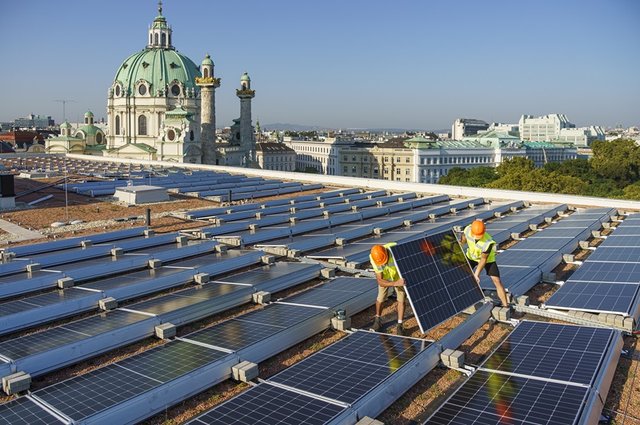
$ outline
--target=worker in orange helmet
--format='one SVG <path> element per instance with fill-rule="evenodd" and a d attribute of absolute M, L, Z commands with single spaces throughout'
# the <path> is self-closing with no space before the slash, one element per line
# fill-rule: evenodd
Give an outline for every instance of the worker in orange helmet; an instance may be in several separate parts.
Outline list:
<path fill-rule="evenodd" d="M 472 224 L 465 227 L 463 233 L 461 242 L 467 244 L 466 255 L 474 272 L 474 277 L 476 282 L 480 283 L 480 274 L 483 269 L 491 279 L 496 288 L 497 294 L 501 302 L 503 307 L 508 307 L 508 301 L 506 292 L 500 278 L 500 274 L 498 266 L 496 262 L 496 243 L 490 234 L 486 232 L 484 223 L 480 220 L 475 220 Z"/>
<path fill-rule="evenodd" d="M 390 248 L 397 243 L 389 243 L 384 245 L 377 245 L 373 246 L 370 252 L 370 262 L 375 273 L 378 285 L 378 295 L 376 301 L 376 313 L 372 327 L 373 331 L 378 331 L 382 328 L 381 318 L 382 304 L 388 298 L 389 288 L 394 288 L 397 296 L 397 300 L 398 322 L 396 326 L 396 333 L 399 335 L 404 335 L 404 327 L 403 322 L 405 302 L 406 296 L 404 288 L 405 280 L 401 278 L 398 271 Z"/>

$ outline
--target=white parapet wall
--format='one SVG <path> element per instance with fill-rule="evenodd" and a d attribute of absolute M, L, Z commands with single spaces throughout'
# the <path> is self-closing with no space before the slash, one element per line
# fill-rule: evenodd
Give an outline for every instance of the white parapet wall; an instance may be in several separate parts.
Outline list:
<path fill-rule="evenodd" d="M 617 208 L 624 211 L 631 210 L 640 210 L 640 201 L 636 201 L 549 193 L 493 189 L 445 185 L 421 183 L 398 182 L 385 180 L 291 172 L 211 165 L 182 163 L 143 160 L 122 158 L 117 158 L 118 163 L 178 167 L 194 170 L 207 170 L 240 174 L 277 179 L 283 179 L 303 182 L 318 183 L 335 186 L 356 187 L 367 189 L 382 189 L 395 192 L 410 192 L 434 194 L 444 194 L 459 197 L 482 197 L 490 199 L 513 200 L 520 200 L 535 203 L 552 203 L 569 204 L 575 206 Z M 115 158 L 84 155 L 68 154 L 68 158 L 101 162 L 114 162 Z"/>

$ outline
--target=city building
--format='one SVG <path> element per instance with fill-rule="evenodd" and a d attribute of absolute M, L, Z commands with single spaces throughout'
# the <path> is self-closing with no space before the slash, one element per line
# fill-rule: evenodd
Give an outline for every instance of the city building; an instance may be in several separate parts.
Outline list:
<path fill-rule="evenodd" d="M 580 147 L 588 147 L 596 140 L 605 140 L 606 138 L 604 130 L 599 126 L 590 126 L 592 127 L 570 128 L 561 129 L 559 136 L 553 141 L 559 141 L 572 143 Z"/>
<path fill-rule="evenodd" d="M 457 118 L 452 126 L 451 138 L 454 140 L 461 140 L 463 137 L 472 135 L 485 131 L 489 128 L 489 124 L 484 121 L 476 119 L 462 118 Z"/>
<path fill-rule="evenodd" d="M 103 130 L 94 124 L 94 117 L 93 112 L 89 111 L 84 114 L 84 124 L 74 129 L 70 123 L 65 121 L 60 127 L 60 135 L 45 139 L 45 145 L 44 150 L 48 153 L 67 153 L 97 155 L 103 155 L 103 152 L 106 148 L 106 136 Z"/>
<path fill-rule="evenodd" d="M 294 150 L 282 143 L 265 142 L 256 144 L 256 160 L 259 168 L 269 170 L 290 171 L 294 171 L 296 167 L 296 154 Z"/>
<path fill-rule="evenodd" d="M 331 175 L 341 175 L 339 168 L 340 164 L 339 157 L 339 148 L 342 146 L 348 146 L 352 144 L 351 140 L 346 140 L 328 137 L 320 140 L 307 140 L 295 139 L 285 136 L 284 139 L 284 144 L 293 150 L 296 154 L 296 171 L 309 172 Z"/>
<path fill-rule="evenodd" d="M 604 130 L 600 126 L 595 126 L 578 128 L 567 119 L 566 115 L 562 114 L 549 114 L 544 116 L 536 117 L 529 115 L 522 115 L 518 123 L 519 131 L 519 135 L 522 140 L 535 141 L 540 141 L 563 142 L 572 143 L 579 147 L 588 147 L 595 140 L 605 140 Z"/>
<path fill-rule="evenodd" d="M 30 114 L 24 118 L 18 118 L 14 120 L 13 127 L 20 129 L 42 129 L 55 126 L 55 123 L 51 116 L 44 116 L 38 115 Z"/>
<path fill-rule="evenodd" d="M 394 181 L 410 182 L 414 181 L 414 157 L 412 149 L 406 147 L 402 140 L 395 140 L 379 144 L 363 143 L 357 143 L 350 146 L 341 146 L 339 150 L 340 163 L 339 174 L 343 176 L 347 176 L 380 179 Z"/>

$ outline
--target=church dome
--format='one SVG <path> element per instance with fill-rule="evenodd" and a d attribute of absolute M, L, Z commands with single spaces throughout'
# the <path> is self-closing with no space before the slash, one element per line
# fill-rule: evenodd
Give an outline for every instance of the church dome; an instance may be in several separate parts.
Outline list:
<path fill-rule="evenodd" d="M 172 86 L 183 85 L 185 89 L 195 88 L 194 78 L 201 76 L 197 65 L 190 59 L 174 50 L 153 48 L 147 48 L 142 51 L 134 54 L 127 58 L 119 68 L 115 77 L 115 83 L 121 86 L 121 90 L 128 91 L 132 96 L 158 95 L 158 91 L 166 89 L 174 95 L 185 95 Z M 145 83 L 147 88 L 140 90 L 139 83 Z"/>

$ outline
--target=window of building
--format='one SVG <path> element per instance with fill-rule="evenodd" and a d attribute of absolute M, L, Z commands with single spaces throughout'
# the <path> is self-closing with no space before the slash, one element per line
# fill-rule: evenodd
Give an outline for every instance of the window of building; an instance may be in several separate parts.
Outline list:
<path fill-rule="evenodd" d="M 388 157 L 384 157 L 384 162 L 388 162 L 389 160 L 389 158 Z"/>
<path fill-rule="evenodd" d="M 174 84 L 171 88 L 171 92 L 173 96 L 179 96 L 181 92 L 180 86 L 176 84 Z"/>
<path fill-rule="evenodd" d="M 378 167 L 374 167 L 373 170 L 373 174 L 375 175 L 379 174 L 379 170 Z"/>
<path fill-rule="evenodd" d="M 357 168 L 356 166 L 352 166 L 352 170 L 351 171 L 352 173 L 356 173 L 357 172 Z"/>
<path fill-rule="evenodd" d="M 174 141 L 176 137 L 176 134 L 174 130 L 172 129 L 171 129 L 167 131 L 167 137 L 169 141 Z"/>
<path fill-rule="evenodd" d="M 348 172 L 348 168 L 347 166 L 343 166 L 343 172 L 346 174 Z"/>
<path fill-rule="evenodd" d="M 406 163 L 410 163 L 410 158 L 408 157 L 406 157 L 405 160 Z"/>
<path fill-rule="evenodd" d="M 142 96 L 146 95 L 147 93 L 147 88 L 145 84 L 141 84 L 138 88 L 138 93 Z"/>
<path fill-rule="evenodd" d="M 115 119 L 115 134 L 118 135 L 120 134 L 120 116 L 116 116 Z"/>
<path fill-rule="evenodd" d="M 400 174 L 401 173 L 401 169 L 399 168 L 396 169 L 396 174 Z"/>
<path fill-rule="evenodd" d="M 141 135 L 147 135 L 147 120 L 146 116 L 142 115 L 141 114 L 138 118 L 138 134 Z"/>
<path fill-rule="evenodd" d="M 363 167 L 363 174 L 367 174 L 368 172 L 368 167 L 364 166 L 366 167 Z"/>
<path fill-rule="evenodd" d="M 407 175 L 410 175 L 410 170 L 408 167 L 405 171 L 406 176 Z"/>
<path fill-rule="evenodd" d="M 102 133 L 97 133 L 96 136 L 96 143 L 98 144 L 102 144 Z"/>

